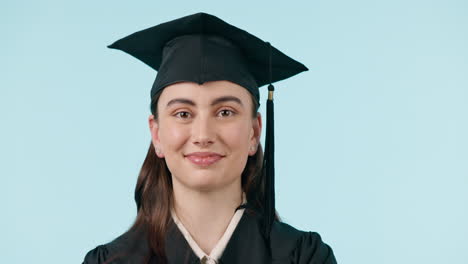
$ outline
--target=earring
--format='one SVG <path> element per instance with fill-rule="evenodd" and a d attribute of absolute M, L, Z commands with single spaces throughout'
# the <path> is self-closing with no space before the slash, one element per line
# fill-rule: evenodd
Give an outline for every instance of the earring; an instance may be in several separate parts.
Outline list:
<path fill-rule="evenodd" d="M 160 155 L 161 154 L 161 150 L 158 148 L 155 149 L 157 155 Z"/>
<path fill-rule="evenodd" d="M 250 151 L 255 151 L 256 150 L 256 146 L 251 146 L 250 149 Z"/>

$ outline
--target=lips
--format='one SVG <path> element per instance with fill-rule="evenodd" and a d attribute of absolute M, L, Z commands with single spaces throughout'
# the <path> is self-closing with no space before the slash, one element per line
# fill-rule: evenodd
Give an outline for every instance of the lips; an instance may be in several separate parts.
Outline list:
<path fill-rule="evenodd" d="M 194 164 L 199 166 L 203 166 L 204 167 L 209 166 L 215 163 L 224 157 L 223 155 L 213 152 L 195 152 L 185 155 L 186 158 Z"/>

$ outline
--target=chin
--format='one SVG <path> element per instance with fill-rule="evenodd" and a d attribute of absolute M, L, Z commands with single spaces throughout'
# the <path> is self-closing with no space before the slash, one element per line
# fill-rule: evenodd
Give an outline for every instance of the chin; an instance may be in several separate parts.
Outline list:
<path fill-rule="evenodd" d="M 212 190 L 224 187 L 222 186 L 228 184 L 222 181 L 221 181 L 220 177 L 222 174 L 214 172 L 200 171 L 196 171 L 198 172 L 192 172 L 189 179 L 185 179 L 187 180 L 188 187 L 189 186 L 194 189 L 207 191 Z"/>
<path fill-rule="evenodd" d="M 205 192 L 208 191 L 212 191 L 222 189 L 229 185 L 233 183 L 236 179 L 230 179 L 224 173 L 217 171 L 211 171 L 203 170 L 193 171 L 193 169 L 190 173 L 186 174 L 188 177 L 184 177 L 182 178 L 178 177 L 179 182 L 180 182 L 187 187 L 191 189 Z"/>

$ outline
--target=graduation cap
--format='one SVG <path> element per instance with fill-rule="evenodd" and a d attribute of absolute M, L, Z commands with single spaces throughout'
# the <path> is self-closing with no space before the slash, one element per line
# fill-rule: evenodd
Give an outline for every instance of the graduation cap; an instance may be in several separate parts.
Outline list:
<path fill-rule="evenodd" d="M 212 15 L 204 13 L 196 13 L 149 28 L 134 33 L 117 41 L 108 47 L 121 50 L 140 60 L 158 72 L 151 90 L 151 97 L 169 85 L 179 82 L 187 81 L 202 84 L 209 81 L 226 80 L 240 85 L 248 90 L 256 99 L 259 106 L 259 87 L 268 84 L 267 117 L 263 171 L 265 179 L 265 202 L 263 206 L 264 220 L 264 234 L 267 240 L 275 217 L 274 166 L 274 130 L 273 95 L 274 87 L 271 83 L 288 78 L 308 69 L 301 63 L 289 57 L 268 43 L 245 31 L 227 23 Z"/>

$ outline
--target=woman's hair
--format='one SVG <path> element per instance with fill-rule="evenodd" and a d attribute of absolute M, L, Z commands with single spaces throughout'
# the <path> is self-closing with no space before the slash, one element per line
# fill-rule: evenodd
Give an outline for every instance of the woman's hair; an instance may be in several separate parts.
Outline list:
<path fill-rule="evenodd" d="M 152 142 L 150 146 L 140 172 L 138 178 L 135 190 L 135 200 L 137 204 L 138 211 L 136 219 L 130 230 L 146 230 L 150 250 L 159 263 L 167 263 L 167 259 L 165 253 L 165 239 L 166 233 L 170 226 L 170 213 L 173 203 L 173 194 L 171 173 L 168 168 L 164 158 L 157 157 Z M 252 156 L 249 156 L 245 167 L 241 175 L 242 189 L 246 194 L 249 205 L 248 209 L 257 209 L 261 210 L 264 199 L 264 178 L 261 174 L 263 159 L 263 151 L 259 143 L 258 151 Z M 152 97 L 150 109 L 156 121 L 158 117 L 157 105 L 161 92 Z M 256 118 L 258 113 L 259 106 L 254 97 L 252 95 L 252 118 Z"/>

